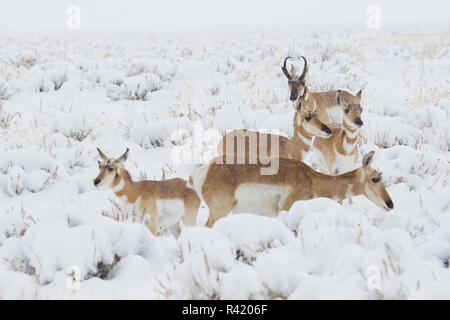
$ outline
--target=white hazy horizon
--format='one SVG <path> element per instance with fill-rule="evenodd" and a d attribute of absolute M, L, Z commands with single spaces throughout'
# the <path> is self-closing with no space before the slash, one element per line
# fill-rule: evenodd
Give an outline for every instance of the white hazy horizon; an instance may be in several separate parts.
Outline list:
<path fill-rule="evenodd" d="M 322 25 L 341 23 L 348 23 L 365 25 L 368 18 L 367 8 L 371 5 L 377 5 L 381 11 L 381 23 L 417 23 L 429 22 L 442 23 L 449 22 L 448 14 L 450 7 L 449 2 L 444 0 L 413 1 L 401 0 L 394 1 L 382 0 L 378 1 L 356 0 L 330 1 L 332 0 L 316 1 L 280 0 L 276 1 L 260 0 L 249 0 L 245 1 L 233 0 L 222 1 L 212 0 L 172 0 L 158 1 L 130 0 L 126 1 L 100 0 L 42 0 L 38 1 L 16 0 L 0 5 L 0 30 L 5 31 L 32 31 L 47 30 L 60 31 L 67 30 L 68 6 L 75 5 L 80 8 L 81 30 L 112 29 L 131 30 L 136 29 L 147 30 L 157 27 L 175 27 L 179 28 L 225 26 L 273 26 L 313 24 Z"/>

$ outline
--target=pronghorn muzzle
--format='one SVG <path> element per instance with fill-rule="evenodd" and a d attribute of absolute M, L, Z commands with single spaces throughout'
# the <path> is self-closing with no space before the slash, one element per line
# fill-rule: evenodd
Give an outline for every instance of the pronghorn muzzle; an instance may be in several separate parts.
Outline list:
<path fill-rule="evenodd" d="M 385 201 L 385 202 L 387 206 L 389 209 L 393 209 L 394 207 L 394 205 L 391 199 L 390 198 Z"/>
<path fill-rule="evenodd" d="M 323 131 L 329 135 L 333 134 L 332 133 L 331 129 L 327 126 L 326 125 L 322 125 L 322 129 L 321 127 L 322 131 Z"/>

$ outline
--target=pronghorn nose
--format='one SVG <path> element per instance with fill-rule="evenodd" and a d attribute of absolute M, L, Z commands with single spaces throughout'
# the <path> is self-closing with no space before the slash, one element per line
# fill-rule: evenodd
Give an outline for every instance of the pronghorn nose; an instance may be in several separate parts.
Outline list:
<path fill-rule="evenodd" d="M 290 96 L 290 100 L 292 101 L 296 101 L 297 97 L 294 93 L 294 95 L 291 94 Z"/>
<path fill-rule="evenodd" d="M 386 200 L 386 205 L 387 205 L 389 209 L 393 209 L 394 205 L 391 199 L 387 199 L 389 200 Z"/>
<path fill-rule="evenodd" d="M 354 123 L 359 126 L 362 126 L 363 124 L 363 122 L 359 117 L 355 119 Z"/>
<path fill-rule="evenodd" d="M 329 127 L 325 125 L 322 126 L 322 131 L 324 131 L 326 133 L 330 135 L 332 133 Z"/>
<path fill-rule="evenodd" d="M 95 184 L 93 185 L 98 185 L 100 183 L 100 179 L 96 178 L 93 183 Z"/>

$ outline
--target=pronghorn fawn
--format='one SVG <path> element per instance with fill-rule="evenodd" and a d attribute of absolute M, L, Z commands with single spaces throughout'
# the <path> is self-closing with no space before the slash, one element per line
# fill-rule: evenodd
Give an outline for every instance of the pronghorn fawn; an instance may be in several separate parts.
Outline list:
<path fill-rule="evenodd" d="M 338 123 L 342 123 L 343 117 L 342 109 L 336 102 L 336 97 L 337 91 L 333 90 L 332 91 L 320 92 L 310 92 L 316 103 L 316 111 L 319 118 L 323 123 L 328 124 L 332 122 Z M 304 61 L 304 68 L 301 74 L 297 74 L 295 67 L 292 64 L 290 72 L 287 70 L 286 63 L 291 57 L 287 56 L 285 59 L 282 67 L 281 68 L 288 81 L 290 93 L 290 100 L 296 102 L 298 95 L 303 93 L 306 86 L 305 79 L 308 72 L 308 64 L 305 57 L 301 56 Z M 362 90 L 358 91 L 357 95 L 353 95 L 347 91 L 341 90 L 342 99 L 347 103 L 352 104 L 360 104 Z"/>
<path fill-rule="evenodd" d="M 191 177 L 190 182 L 209 208 L 209 218 L 206 225 L 211 227 L 216 221 L 232 212 L 237 213 L 253 213 L 261 215 L 274 216 L 278 215 L 280 211 L 289 209 L 295 201 L 312 199 L 319 197 L 325 197 L 337 200 L 342 200 L 354 196 L 363 195 L 378 206 L 388 210 L 393 208 L 393 203 L 381 180 L 381 174 L 371 167 L 374 152 L 370 152 L 364 157 L 362 167 L 341 175 L 335 176 L 326 175 L 315 171 L 310 167 L 302 162 L 291 159 L 279 158 L 279 171 L 272 175 L 262 175 L 260 171 L 264 164 L 226 164 L 217 162 L 217 158 L 195 170 Z"/>
<path fill-rule="evenodd" d="M 177 224 L 181 218 L 186 225 L 191 226 L 196 225 L 197 214 L 200 204 L 200 200 L 195 191 L 187 186 L 185 180 L 177 178 L 161 181 L 146 180 L 137 182 L 133 181 L 130 174 L 123 166 L 128 156 L 129 149 L 117 159 L 109 158 L 99 149 L 97 149 L 102 161 L 98 161 L 100 171 L 94 182 L 94 186 L 107 186 L 111 187 L 116 196 L 120 198 L 124 206 L 133 209 L 136 214 L 137 221 L 143 221 L 154 235 L 157 235 L 160 229 L 166 229 Z M 151 217 L 149 222 L 146 218 L 147 213 Z"/>
<path fill-rule="evenodd" d="M 235 161 L 242 159 L 239 163 L 252 163 L 252 159 L 254 164 L 257 158 L 270 157 L 278 157 L 294 159 L 300 161 L 304 161 L 306 154 L 310 151 L 313 136 L 325 138 L 330 137 L 331 133 L 330 128 L 318 119 L 317 113 L 313 111 L 315 103 L 307 88 L 305 88 L 302 95 L 298 97 L 295 106 L 296 112 L 294 118 L 294 134 L 292 138 L 289 138 L 274 134 L 260 133 L 260 132 L 243 129 L 235 130 L 225 135 L 218 144 L 218 155 L 234 155 Z M 277 146 L 272 144 L 278 144 Z"/>

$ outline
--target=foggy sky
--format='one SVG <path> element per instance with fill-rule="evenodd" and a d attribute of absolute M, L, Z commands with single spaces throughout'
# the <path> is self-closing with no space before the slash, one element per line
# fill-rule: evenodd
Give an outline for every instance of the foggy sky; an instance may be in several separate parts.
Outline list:
<path fill-rule="evenodd" d="M 162 1 L 126 0 L 120 1 L 106 0 L 10 0 L 2 0 L 0 7 L 0 27 L 1 31 L 16 30 L 65 30 L 67 17 L 66 8 L 73 4 L 78 5 L 81 10 L 81 30 L 110 29 L 139 29 L 146 30 L 160 26 L 187 27 L 222 26 L 247 25 L 263 25 L 267 26 L 304 24 L 351 23 L 360 23 L 364 25 L 368 15 L 365 11 L 369 5 L 376 4 L 381 8 L 381 22 L 406 22 L 410 23 L 427 21 L 442 22 L 449 22 L 448 13 L 450 8 L 449 1 L 443 0 L 410 1 L 404 0 L 384 0 L 376 1 L 358 0 L 324 1 L 278 0 L 274 1 L 262 0 L 166 0 Z"/>

